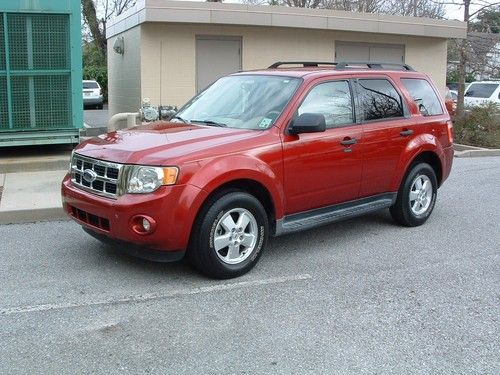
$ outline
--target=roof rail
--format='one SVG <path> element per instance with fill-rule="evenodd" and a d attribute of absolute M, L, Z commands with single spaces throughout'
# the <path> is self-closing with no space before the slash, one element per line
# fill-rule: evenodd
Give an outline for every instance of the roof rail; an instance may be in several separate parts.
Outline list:
<path fill-rule="evenodd" d="M 338 62 L 336 68 L 338 70 L 361 69 L 366 68 L 376 70 L 383 70 L 387 69 L 392 70 L 392 68 L 398 68 L 397 70 L 411 71 L 415 71 L 410 65 L 404 64 L 395 63 L 377 62 Z"/>
<path fill-rule="evenodd" d="M 296 61 L 289 61 L 283 62 L 282 61 L 274 63 L 267 68 L 269 69 L 274 69 L 279 67 L 283 65 L 301 65 L 304 67 L 317 67 L 320 65 L 325 65 L 336 66 L 337 64 L 338 63 L 330 62 L 324 62 Z"/>

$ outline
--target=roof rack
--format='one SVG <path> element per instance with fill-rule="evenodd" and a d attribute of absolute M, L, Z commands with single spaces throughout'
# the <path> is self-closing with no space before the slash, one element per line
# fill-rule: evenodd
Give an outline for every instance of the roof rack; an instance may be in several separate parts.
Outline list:
<path fill-rule="evenodd" d="M 268 69 L 275 69 L 280 67 L 284 65 L 301 65 L 304 67 L 319 67 L 320 65 L 335 66 L 337 71 L 338 70 L 369 69 L 374 70 L 384 70 L 389 69 L 409 71 L 415 71 L 410 65 L 404 64 L 395 63 L 375 62 L 332 62 L 292 61 L 287 61 L 285 62 L 281 61 L 273 64 L 268 67 Z"/>
<path fill-rule="evenodd" d="M 399 68 L 396 70 L 415 71 L 410 65 L 404 64 L 395 63 L 377 62 L 338 62 L 336 68 L 338 70 L 361 69 L 366 68 L 376 70 L 384 70 L 392 68 Z"/>
<path fill-rule="evenodd" d="M 325 65 L 336 66 L 337 64 L 338 63 L 330 62 L 313 62 L 305 61 L 307 62 L 301 61 L 289 61 L 283 62 L 282 61 L 274 63 L 267 68 L 269 69 L 274 69 L 279 67 L 283 65 L 301 65 L 304 67 L 317 67 L 320 65 Z"/>

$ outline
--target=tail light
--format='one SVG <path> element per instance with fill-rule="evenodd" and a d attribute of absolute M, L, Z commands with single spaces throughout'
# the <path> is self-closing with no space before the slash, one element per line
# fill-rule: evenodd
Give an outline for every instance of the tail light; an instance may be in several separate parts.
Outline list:
<path fill-rule="evenodd" d="M 451 120 L 450 120 L 448 121 L 447 122 L 447 128 L 448 138 L 451 145 L 453 142 L 453 124 Z"/>

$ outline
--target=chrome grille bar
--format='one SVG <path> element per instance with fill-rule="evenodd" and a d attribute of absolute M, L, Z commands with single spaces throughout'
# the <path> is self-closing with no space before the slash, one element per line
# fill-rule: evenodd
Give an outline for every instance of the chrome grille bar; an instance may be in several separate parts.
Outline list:
<path fill-rule="evenodd" d="M 73 152 L 71 163 L 71 180 L 74 185 L 83 190 L 91 192 L 95 194 L 115 199 L 121 194 L 119 182 L 122 174 L 123 165 L 83 156 Z"/>

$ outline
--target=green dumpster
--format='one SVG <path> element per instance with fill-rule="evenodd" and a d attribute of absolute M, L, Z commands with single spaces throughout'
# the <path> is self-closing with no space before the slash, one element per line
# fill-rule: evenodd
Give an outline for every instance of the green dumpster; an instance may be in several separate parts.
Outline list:
<path fill-rule="evenodd" d="M 83 124 L 80 2 L 72 0 L 0 0 L 0 147 L 21 145 L 79 143 L 79 130 Z"/>

